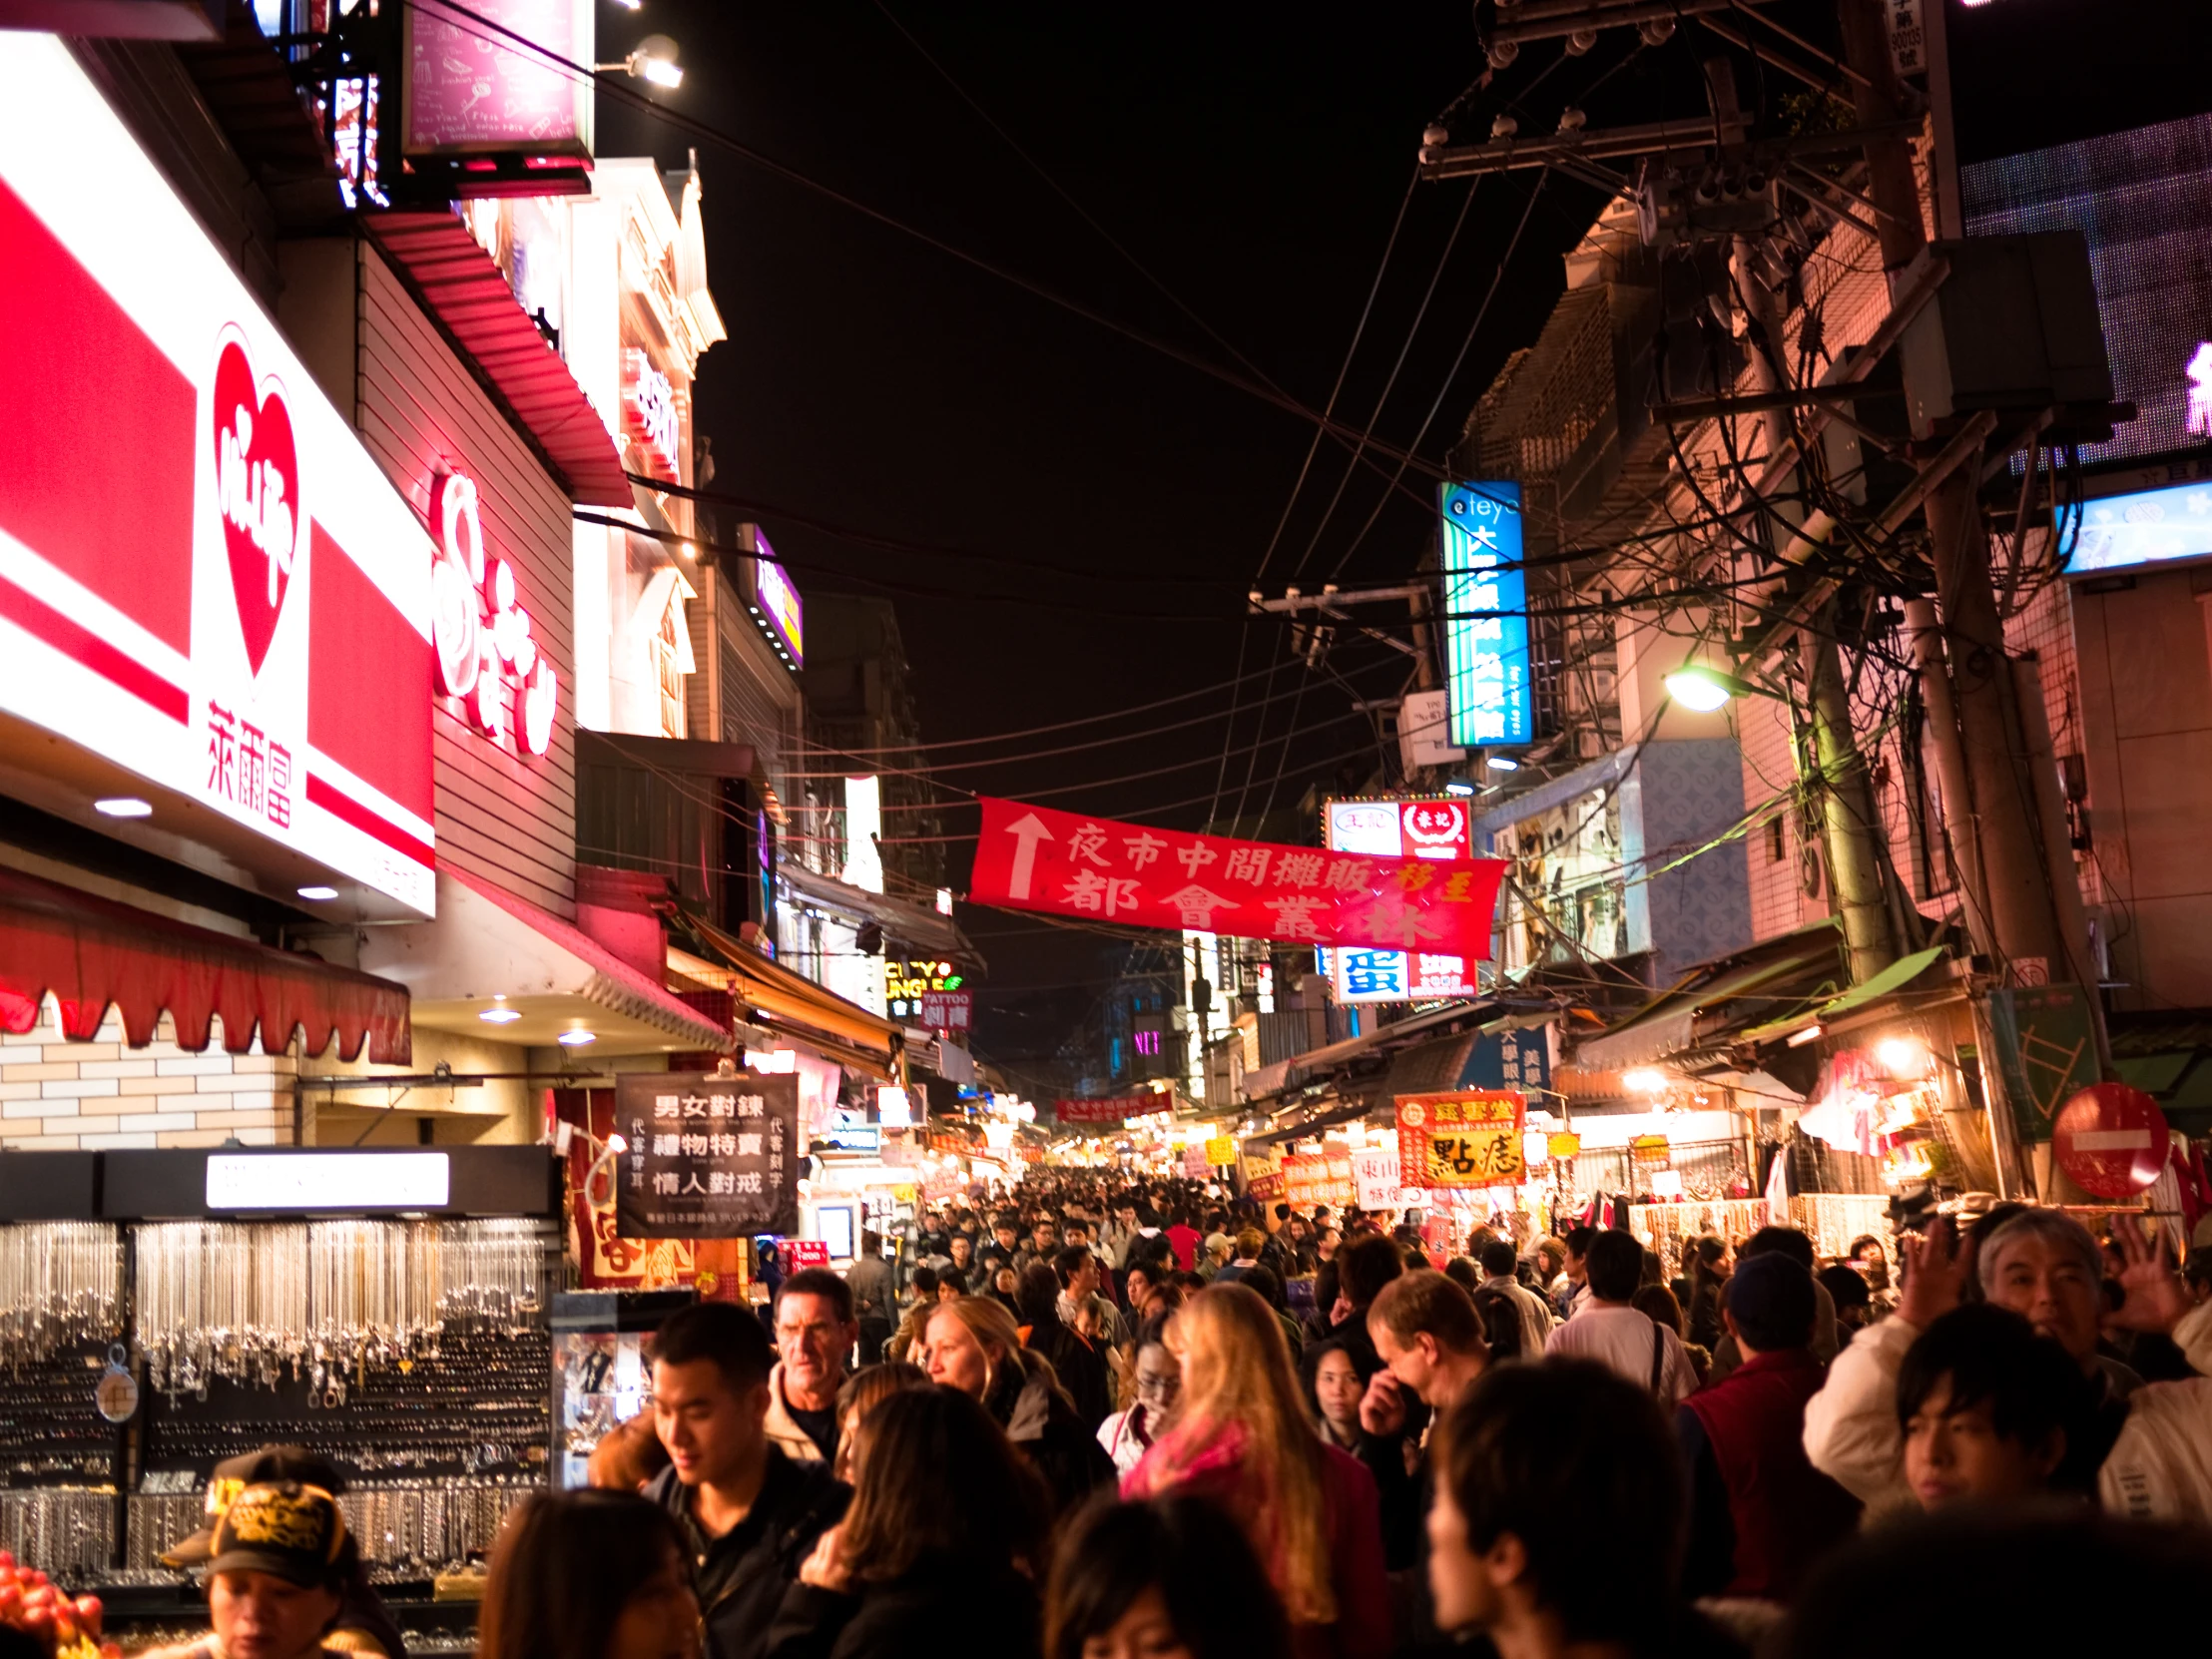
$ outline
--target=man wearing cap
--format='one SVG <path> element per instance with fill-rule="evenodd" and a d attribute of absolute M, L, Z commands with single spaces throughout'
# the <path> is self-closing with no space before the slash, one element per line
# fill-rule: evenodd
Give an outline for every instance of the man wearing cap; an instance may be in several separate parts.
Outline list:
<path fill-rule="evenodd" d="M 167 1651 L 178 1659 L 323 1659 L 343 1651 L 330 1644 L 348 1589 L 359 1575 L 358 1550 L 329 1491 L 294 1479 L 245 1484 L 224 1494 L 225 1505 L 209 1531 L 204 1582 L 214 1628 L 212 1635 L 186 1648 Z"/>
<path fill-rule="evenodd" d="M 174 1568 L 198 1566 L 211 1562 L 222 1518 L 235 1499 L 250 1486 L 289 1482 L 318 1489 L 333 1498 L 345 1489 L 342 1478 L 331 1464 L 298 1445 L 274 1444 L 217 1463 L 205 1495 L 206 1524 L 160 1557 L 162 1565 Z M 366 1578 L 355 1547 L 347 1552 L 352 1567 L 340 1595 L 340 1604 L 332 1624 L 321 1634 L 321 1647 L 376 1659 L 406 1659 L 401 1633 Z"/>

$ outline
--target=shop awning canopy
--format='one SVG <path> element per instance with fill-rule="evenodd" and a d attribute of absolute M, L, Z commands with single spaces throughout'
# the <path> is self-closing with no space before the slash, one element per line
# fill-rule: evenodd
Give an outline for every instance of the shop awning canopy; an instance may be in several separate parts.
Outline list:
<path fill-rule="evenodd" d="M 225 1050 L 245 1053 L 260 1033 L 264 1053 L 282 1053 L 297 1030 L 307 1053 L 320 1055 L 336 1037 L 339 1058 L 353 1060 L 365 1049 L 371 1062 L 401 1064 L 411 1061 L 409 992 L 399 984 L 176 920 L 12 870 L 0 869 L 0 1027 L 17 1034 L 32 1030 L 48 993 L 59 1003 L 62 1032 L 72 1040 L 92 1040 L 112 1005 L 121 1017 L 127 1043 L 137 1048 L 153 1042 L 161 1014 L 171 1014 L 179 1047 L 196 1052 L 210 1045 L 212 1018 L 221 1017 Z"/>
<path fill-rule="evenodd" d="M 521 307 L 503 274 L 452 212 L 364 212 L 359 223 L 371 243 L 391 262 L 402 280 L 467 360 L 480 370 L 489 390 L 532 440 L 576 504 L 628 508 L 634 505 L 633 491 L 613 435 L 568 366 Z"/>
<path fill-rule="evenodd" d="M 856 924 L 872 920 L 883 928 L 888 942 L 906 949 L 959 958 L 971 972 L 984 966 L 981 956 L 951 918 L 918 903 L 892 895 L 871 892 L 787 859 L 777 866 L 777 876 L 806 901 Z"/>
<path fill-rule="evenodd" d="M 727 987 L 740 1004 L 740 1018 L 818 1048 L 826 1056 L 887 1080 L 902 1030 L 898 1024 L 839 996 L 757 952 L 689 910 L 682 913 L 685 924 L 720 957 L 731 980 Z"/>
<path fill-rule="evenodd" d="M 1906 989 L 1948 953 L 1939 945 L 1902 957 L 1861 984 L 1792 1017 L 1765 1021 L 1740 1033 L 1742 1042 L 1757 1043 L 1801 1029 L 1807 1024 L 1836 1021 Z"/>
<path fill-rule="evenodd" d="M 1836 923 L 1826 919 L 1692 969 L 1684 978 L 1613 1029 L 1578 1044 L 1571 1062 L 1583 1072 L 1601 1072 L 1642 1065 L 1708 1046 L 1755 1019 L 1762 1019 L 1786 1008 L 1796 1013 L 1834 992 L 1843 972 Z"/>
<path fill-rule="evenodd" d="M 591 1032 L 590 1057 L 653 1052 L 728 1052 L 734 1047 L 734 1033 L 567 922 L 480 878 L 442 863 L 438 875 L 436 921 L 366 929 L 361 960 L 412 991 L 415 1020 L 426 1027 L 512 1044 L 551 1047 L 565 1031 Z"/>
<path fill-rule="evenodd" d="M 1280 1093 L 1319 1072 L 1339 1067 L 1372 1053 L 1391 1049 L 1434 1028 L 1468 1016 L 1495 1013 L 1492 1005 L 1461 1001 L 1423 1011 L 1357 1036 L 1302 1053 L 1244 1073 L 1246 1098 L 1255 1102 Z"/>

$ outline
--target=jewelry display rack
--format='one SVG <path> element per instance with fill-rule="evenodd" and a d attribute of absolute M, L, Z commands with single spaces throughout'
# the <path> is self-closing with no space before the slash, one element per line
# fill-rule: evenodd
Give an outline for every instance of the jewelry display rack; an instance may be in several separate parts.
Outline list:
<path fill-rule="evenodd" d="M 187 1575 L 159 1566 L 159 1556 L 204 1523 L 204 1493 L 215 1463 L 274 1442 L 300 1444 L 334 1464 L 367 1568 L 405 1629 L 421 1628 L 431 1648 L 471 1614 L 431 1604 L 434 1576 L 488 1552 L 504 1514 L 555 1468 L 551 1305 L 562 1287 L 559 1166 L 544 1147 L 438 1148 L 436 1187 L 394 1186 L 404 1152 L 209 1151 L 0 1154 L 0 1544 L 72 1588 L 100 1592 L 127 1646 L 194 1624 L 203 1615 Z M 90 1180 L 42 1181 L 41 1161 L 91 1158 Z"/>

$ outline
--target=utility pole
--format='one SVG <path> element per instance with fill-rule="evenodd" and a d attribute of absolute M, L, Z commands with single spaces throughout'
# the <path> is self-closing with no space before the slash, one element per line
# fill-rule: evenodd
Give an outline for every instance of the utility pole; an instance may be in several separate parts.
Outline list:
<path fill-rule="evenodd" d="M 1808 715 L 1802 748 L 1809 754 L 1818 800 L 1829 900 L 1842 928 L 1851 983 L 1863 984 L 1890 966 L 1901 952 L 1891 924 L 1881 856 L 1874 840 L 1880 827 L 1869 770 L 1857 744 L 1831 600 L 1798 635 L 1798 656 L 1807 691 Z M 1755 242 L 1740 235 L 1733 245 L 1732 276 L 1749 337 L 1749 378 L 1753 395 L 1783 389 L 1780 362 L 1783 322 L 1773 294 L 1761 278 Z M 1730 60 L 1718 56 L 1703 65 L 1716 124 L 1727 141 L 1740 143 L 1745 133 Z M 1778 404 L 1759 412 L 1764 461 L 1772 461 L 1791 446 L 1794 435 L 1789 412 Z"/>
<path fill-rule="evenodd" d="M 1959 745 L 1961 765 L 1941 764 L 1944 781 L 1962 772 L 1969 799 L 1945 804 L 1951 834 L 1973 839 L 1972 855 L 1957 859 L 1961 873 L 1978 868 L 1983 890 L 1966 898 L 1986 916 L 1990 943 L 2018 980 L 2063 976 L 2076 955 L 2060 934 L 2018 698 L 1990 576 L 1987 536 L 1975 499 L 1980 467 L 1959 466 L 1931 492 L 1925 505 L 1936 584 L 1936 606 L 1956 720 L 1954 731 L 1934 718 L 1942 699 L 1929 697 L 1935 741 Z M 1921 200 L 1909 145 L 1901 137 L 1875 137 L 1865 145 L 1883 260 L 1895 294 L 1902 274 L 1925 246 Z M 1899 122 L 1906 109 L 1890 56 L 1882 0 L 1840 0 L 1843 35 L 1861 127 Z M 1931 681 L 1946 666 L 1928 651 L 1921 659 Z M 2092 984 L 2083 989 L 2101 1035 L 2101 1015 Z"/>

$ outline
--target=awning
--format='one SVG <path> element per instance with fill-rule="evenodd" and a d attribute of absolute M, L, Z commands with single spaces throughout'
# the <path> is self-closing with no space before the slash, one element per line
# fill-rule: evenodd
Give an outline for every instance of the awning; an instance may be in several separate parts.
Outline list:
<path fill-rule="evenodd" d="M 1832 1021 L 1904 989 L 1947 954 L 1945 946 L 1936 946 L 1901 958 L 1866 981 L 1813 1008 L 1784 1019 L 1767 1021 L 1741 1032 L 1741 1041 L 1758 1042 L 1801 1028 L 1808 1023 Z"/>
<path fill-rule="evenodd" d="M 1834 922 L 1824 920 L 1699 967 L 1616 1028 L 1578 1044 L 1571 1063 L 1581 1071 L 1609 1071 L 1646 1064 L 1708 1044 L 1747 1019 L 1771 1013 L 1783 1002 L 1801 1009 L 1825 987 L 1833 988 L 1833 974 L 1840 970 L 1839 935 Z M 1737 1008 L 1748 1002 L 1757 1014 Z"/>
<path fill-rule="evenodd" d="M 912 901 L 862 889 L 788 860 L 778 863 L 777 876 L 807 900 L 855 922 L 874 920 L 898 944 L 938 955 L 959 957 L 972 970 L 983 966 L 979 954 L 950 918 Z"/>
<path fill-rule="evenodd" d="M 523 310 L 501 272 L 454 214 L 440 211 L 362 213 L 360 227 L 467 362 L 479 369 L 487 388 L 533 442 L 576 504 L 631 508 L 635 498 L 616 441 L 568 367 Z"/>
<path fill-rule="evenodd" d="M 361 961 L 410 990 L 417 1024 L 525 1046 L 553 1046 L 564 1031 L 590 1031 L 592 1057 L 655 1052 L 731 1051 L 735 1042 L 729 1024 L 712 1019 L 571 924 L 486 881 L 442 863 L 437 876 L 437 919 L 417 924 L 365 929 Z M 487 1011 L 502 1015 L 495 1023 L 482 1018 Z"/>
<path fill-rule="evenodd" d="M 320 1055 L 336 1035 L 340 1059 L 357 1058 L 365 1044 L 371 1062 L 401 1064 L 411 1060 L 409 996 L 399 984 L 196 926 L 11 870 L 0 870 L 0 1027 L 18 1035 L 34 1028 L 47 993 L 58 1000 L 64 1037 L 82 1041 L 95 1037 L 111 1004 L 117 1009 L 131 1047 L 152 1043 L 161 1013 L 172 1015 L 179 1047 L 196 1052 L 210 1045 L 212 1016 L 221 1016 L 226 1051 L 246 1053 L 260 1031 L 264 1053 L 281 1053 L 298 1030 L 306 1052 Z"/>
<path fill-rule="evenodd" d="M 684 922 L 722 957 L 732 981 L 728 987 L 744 1007 L 766 1023 L 766 1029 L 783 1031 L 822 1050 L 826 1056 L 887 1078 L 901 1028 L 894 1022 L 846 1000 L 764 956 L 690 911 L 683 912 Z"/>
<path fill-rule="evenodd" d="M 1460 1002 L 1421 1012 L 1364 1034 L 1297 1055 L 1245 1074 L 1247 1099 L 1258 1099 L 1277 1092 L 1306 1076 L 1373 1052 L 1387 1043 L 1402 1040 L 1450 1021 L 1483 1012 L 1483 1004 Z"/>
<path fill-rule="evenodd" d="M 1370 1101 L 1363 1099 L 1343 1101 L 1311 1115 L 1298 1123 L 1246 1137 L 1242 1144 L 1247 1147 L 1271 1145 L 1308 1137 L 1325 1129 L 1365 1118 L 1371 1110 Z"/>

